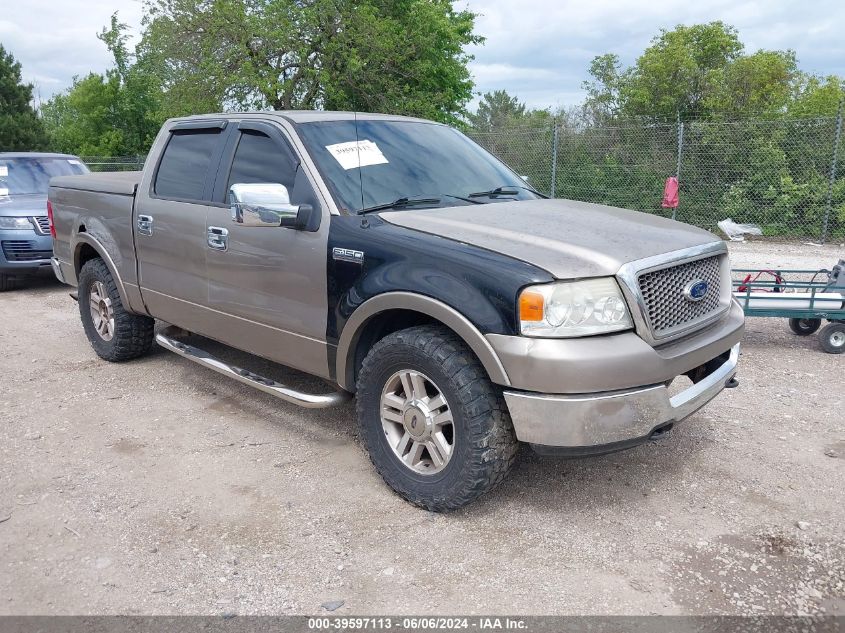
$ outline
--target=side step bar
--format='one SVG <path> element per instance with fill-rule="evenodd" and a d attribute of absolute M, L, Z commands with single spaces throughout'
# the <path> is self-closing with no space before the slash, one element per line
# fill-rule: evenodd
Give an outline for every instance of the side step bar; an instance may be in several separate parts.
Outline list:
<path fill-rule="evenodd" d="M 155 340 L 160 346 L 203 366 L 242 383 L 254 387 L 288 402 L 307 408 L 324 408 L 339 405 L 351 399 L 351 394 L 338 391 L 326 394 L 311 394 L 297 391 L 272 380 L 236 366 L 228 364 L 215 357 L 203 350 L 165 334 L 172 334 L 172 328 L 167 328 L 163 333 L 157 334 Z"/>

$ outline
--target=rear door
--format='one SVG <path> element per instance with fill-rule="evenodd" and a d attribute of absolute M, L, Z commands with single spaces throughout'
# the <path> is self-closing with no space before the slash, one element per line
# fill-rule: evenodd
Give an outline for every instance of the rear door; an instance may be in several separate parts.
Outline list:
<path fill-rule="evenodd" d="M 167 134 L 156 140 L 156 147 L 163 146 L 151 177 L 145 177 L 141 185 L 144 191 L 138 194 L 133 222 L 141 291 L 145 305 L 152 315 L 170 323 L 201 332 L 207 301 L 206 255 L 207 247 L 206 216 L 212 196 L 214 180 L 225 143 L 227 121 L 215 120 L 190 120 L 176 123 Z"/>
<path fill-rule="evenodd" d="M 237 131 L 233 129 L 218 174 L 213 203 L 209 208 L 206 227 L 209 232 L 226 234 L 226 249 L 211 247 L 206 250 L 208 277 L 208 306 L 216 313 L 235 318 L 219 319 L 210 336 L 235 346 L 310 373 L 328 376 L 328 367 L 325 337 L 327 316 L 326 252 L 329 223 L 311 178 L 307 173 L 289 135 L 274 123 L 251 119 L 239 122 Z M 227 194 L 232 185 L 241 183 L 274 183 L 286 186 L 292 205 L 311 204 L 318 220 L 307 230 L 276 226 L 249 226 L 233 222 Z"/>

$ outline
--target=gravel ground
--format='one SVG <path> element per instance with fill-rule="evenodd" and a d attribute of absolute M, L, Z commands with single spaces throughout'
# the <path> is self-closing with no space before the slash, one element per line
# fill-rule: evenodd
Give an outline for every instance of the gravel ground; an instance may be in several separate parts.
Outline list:
<path fill-rule="evenodd" d="M 739 378 L 742 383 L 657 442 L 605 457 L 564 461 L 523 452 L 509 479 L 496 491 L 462 511 L 442 516 L 415 509 L 394 496 L 374 472 L 357 439 L 352 406 L 322 411 L 302 410 L 231 382 L 160 349 L 134 363 L 110 364 L 100 361 L 88 345 L 67 288 L 46 281 L 0 296 L 0 385 L 0 614 L 320 614 L 325 603 L 344 601 L 334 614 L 750 614 L 845 613 L 843 357 L 823 354 L 814 337 L 794 337 L 780 320 L 749 319 Z M 829 266 L 842 254 L 842 248 L 753 243 L 731 245 L 735 266 Z M 314 385 L 314 379 L 236 355 L 241 362 L 303 386 Z"/>

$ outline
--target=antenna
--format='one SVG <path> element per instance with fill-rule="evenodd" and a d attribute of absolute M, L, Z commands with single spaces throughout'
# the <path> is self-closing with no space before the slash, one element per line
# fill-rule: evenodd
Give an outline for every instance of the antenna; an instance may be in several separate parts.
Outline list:
<path fill-rule="evenodd" d="M 361 197 L 361 208 L 364 209 L 364 196 L 363 185 L 362 170 L 360 164 L 360 155 L 358 130 L 358 126 L 357 111 L 353 111 L 354 118 L 356 141 L 356 154 L 358 157 L 358 165 L 359 182 Z"/>

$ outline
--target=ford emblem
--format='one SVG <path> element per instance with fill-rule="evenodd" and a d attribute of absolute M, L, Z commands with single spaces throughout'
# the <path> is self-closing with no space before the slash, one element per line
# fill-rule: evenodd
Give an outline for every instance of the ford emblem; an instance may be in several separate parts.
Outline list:
<path fill-rule="evenodd" d="M 708 283 L 702 279 L 696 279 L 689 282 L 684 288 L 683 292 L 684 296 L 688 301 L 695 302 L 701 301 L 706 295 L 708 291 Z"/>

